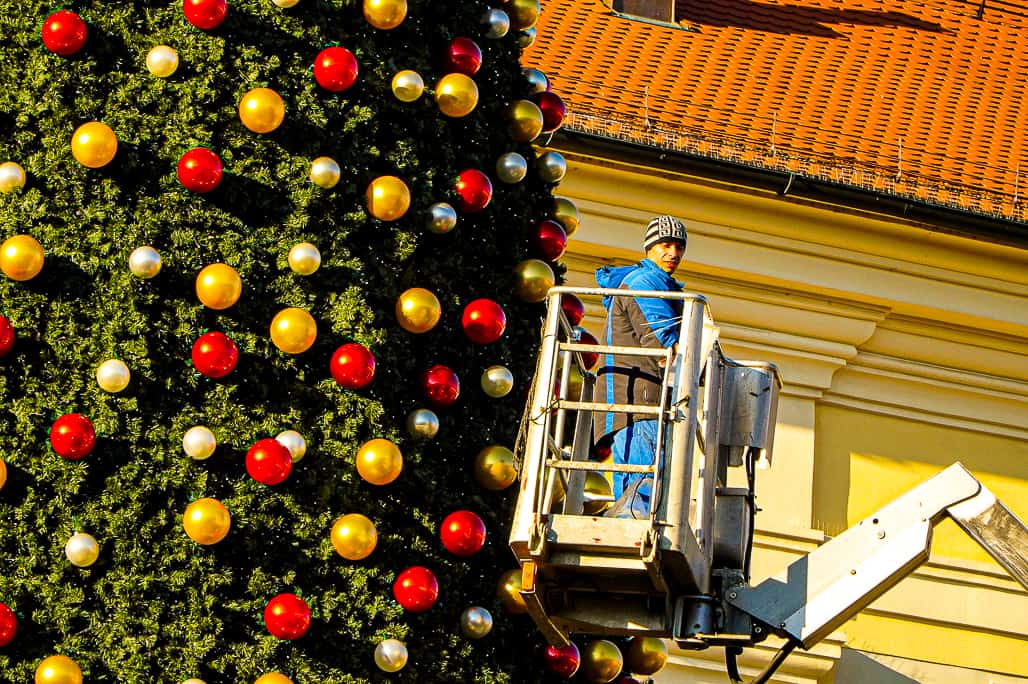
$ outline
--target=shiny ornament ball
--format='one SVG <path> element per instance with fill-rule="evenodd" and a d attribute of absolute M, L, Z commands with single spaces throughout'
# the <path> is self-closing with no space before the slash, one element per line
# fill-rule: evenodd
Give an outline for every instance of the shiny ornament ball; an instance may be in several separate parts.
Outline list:
<path fill-rule="evenodd" d="M 274 131 L 283 123 L 285 115 L 285 104 L 281 96 L 271 88 L 254 88 L 244 94 L 239 103 L 238 111 L 241 122 L 251 131 L 262 134 Z"/>
<path fill-rule="evenodd" d="M 272 0 L 274 4 L 278 7 L 283 8 L 289 8 L 293 7 L 299 3 L 299 0 Z"/>
<path fill-rule="evenodd" d="M 140 246 L 132 251 L 129 257 L 128 262 L 129 269 L 132 274 L 141 279 L 149 279 L 154 277 L 160 273 L 162 266 L 162 259 L 157 250 L 150 246 Z"/>
<path fill-rule="evenodd" d="M 304 437 L 298 432 L 294 430 L 285 430 L 276 435 L 275 439 L 289 450 L 292 461 L 294 464 L 300 461 L 305 456 L 307 448 L 307 443 Z"/>
<path fill-rule="evenodd" d="M 515 279 L 514 291 L 517 297 L 523 301 L 530 303 L 536 303 L 544 301 L 550 288 L 555 286 L 555 276 L 550 266 L 545 262 L 538 259 L 528 259 L 519 263 L 514 269 Z"/>
<path fill-rule="evenodd" d="M 93 536 L 86 533 L 79 532 L 72 535 L 66 543 L 64 548 L 65 554 L 69 561 L 74 565 L 78 567 L 89 567 L 95 563 L 99 555 L 99 547 L 97 541 Z"/>
<path fill-rule="evenodd" d="M 538 20 L 540 12 L 540 0 L 511 0 L 509 7 L 509 11 L 513 28 L 523 31 L 532 30 Z"/>
<path fill-rule="evenodd" d="M 504 10 L 497 8 L 489 8 L 483 15 L 482 22 L 486 29 L 486 37 L 492 39 L 498 39 L 506 36 L 510 29 L 511 24 L 509 15 Z"/>
<path fill-rule="evenodd" d="M 183 450 L 187 456 L 195 460 L 205 460 L 214 454 L 217 446 L 217 441 L 213 432 L 205 426 L 194 426 L 185 432 L 182 440 Z"/>
<path fill-rule="evenodd" d="M 231 528 L 231 516 L 227 508 L 219 500 L 212 498 L 201 498 L 190 503 L 185 510 L 183 517 L 183 527 L 188 537 L 200 545 L 212 545 L 224 540 Z"/>
<path fill-rule="evenodd" d="M 224 310 L 234 305 L 242 294 L 242 281 L 237 271 L 232 267 L 223 263 L 214 263 L 203 268 L 199 273 L 195 281 L 195 288 L 196 294 L 201 303 L 207 307 L 216 310 Z"/>
<path fill-rule="evenodd" d="M 288 254 L 287 261 L 292 271 L 300 275 L 306 276 L 311 275 L 319 269 L 322 261 L 321 254 L 316 246 L 308 242 L 301 242 L 292 246 Z"/>
<path fill-rule="evenodd" d="M 0 164 L 0 193 L 8 193 L 24 187 L 27 179 L 26 174 L 22 166 L 17 163 L 12 161 L 8 161 Z"/>
<path fill-rule="evenodd" d="M 507 108 L 505 114 L 509 134 L 514 141 L 521 142 L 530 142 L 539 136 L 543 128 L 544 120 L 542 112 L 536 104 L 530 100 L 520 99 L 511 103 Z"/>
<path fill-rule="evenodd" d="M 314 343 L 317 337 L 317 324 L 314 318 L 306 310 L 295 307 L 289 307 L 278 312 L 273 319 L 270 326 L 270 335 L 273 342 L 278 349 L 289 354 L 298 354 L 307 351 Z"/>
<path fill-rule="evenodd" d="M 406 418 L 406 428 L 409 435 L 415 439 L 428 440 L 434 438 L 438 432 L 440 425 L 438 417 L 434 412 L 426 408 L 417 408 L 409 412 Z"/>
<path fill-rule="evenodd" d="M 453 118 L 461 118 L 471 113 L 477 105 L 479 100 L 479 90 L 474 80 L 465 74 L 459 73 L 451 73 L 444 76 L 435 84 L 435 100 L 438 108 L 444 115 Z"/>
<path fill-rule="evenodd" d="M 205 680 L 201 680 L 196 678 L 192 678 L 184 681 L 182 684 L 206 684 Z"/>
<path fill-rule="evenodd" d="M 543 660 L 546 670 L 563 679 L 570 679 L 575 675 L 581 665 L 581 656 L 578 646 L 572 642 L 563 647 L 547 646 L 543 653 Z"/>
<path fill-rule="evenodd" d="M 482 549 L 486 540 L 487 533 L 485 525 L 481 518 L 472 511 L 460 510 L 449 514 L 444 520 L 440 528 L 440 539 L 445 549 L 456 556 L 465 557 L 472 556 Z"/>
<path fill-rule="evenodd" d="M 448 46 L 444 56 L 444 71 L 461 73 L 471 76 L 478 72 L 482 64 L 482 52 L 478 45 L 469 37 L 459 36 L 452 40 Z"/>
<path fill-rule="evenodd" d="M 10 237 L 0 245 L 0 270 L 11 279 L 17 281 L 27 281 L 38 275 L 43 268 L 45 257 L 44 251 L 39 242 L 29 235 L 20 234 Z"/>
<path fill-rule="evenodd" d="M 524 614 L 528 612 L 524 599 L 520 593 L 522 586 L 522 571 L 519 567 L 502 573 L 497 583 L 496 592 L 496 597 L 501 603 L 504 609 L 510 614 Z"/>
<path fill-rule="evenodd" d="M 623 656 L 617 645 L 608 640 L 598 639 L 590 642 L 582 649 L 582 660 L 579 675 L 583 680 L 592 684 L 606 684 L 614 680 L 620 673 L 623 667 Z"/>
<path fill-rule="evenodd" d="M 324 189 L 330 189 L 337 185 L 341 177 L 341 169 L 338 163 L 333 159 L 326 156 L 316 158 L 312 161 L 309 173 L 309 179 L 316 185 Z"/>
<path fill-rule="evenodd" d="M 7 477 L 7 467 L 5 462 L 0 457 L 0 489 L 1 491 L 6 483 Z"/>
<path fill-rule="evenodd" d="M 505 333 L 507 319 L 503 308 L 493 300 L 481 298 L 472 301 L 464 309 L 462 316 L 462 326 L 466 336 L 473 342 L 480 344 L 489 344 L 498 340 Z"/>
<path fill-rule="evenodd" d="M 286 676 L 278 672 L 270 672 L 262 675 L 255 680 L 253 684 L 294 684 L 293 680 Z"/>
<path fill-rule="evenodd" d="M 397 445 L 388 440 L 379 438 L 370 440 L 361 446 L 356 455 L 356 465 L 359 475 L 370 484 L 382 486 L 391 483 L 400 475 L 403 465 L 403 460 L 401 452 Z"/>
<path fill-rule="evenodd" d="M 61 655 L 54 655 L 46 658 L 36 667 L 34 684 L 82 684 L 83 678 L 81 670 L 77 663 L 69 657 Z"/>
<path fill-rule="evenodd" d="M 382 176 L 375 179 L 368 185 L 365 195 L 367 209 L 372 216 L 384 221 L 394 221 L 404 216 L 409 208 L 411 200 L 411 195 L 408 187 L 403 180 L 395 176 Z"/>
<path fill-rule="evenodd" d="M 72 154 L 77 161 L 88 168 L 100 168 L 111 162 L 117 153 L 118 143 L 116 135 L 110 127 L 100 121 L 92 121 L 81 125 L 74 132 L 71 141 Z"/>
<path fill-rule="evenodd" d="M 180 183 L 190 191 L 202 194 L 210 192 L 217 188 L 223 178 L 223 167 L 220 158 L 215 152 L 203 147 L 197 147 L 188 151 L 181 156 L 177 165 L 177 176 Z"/>
<path fill-rule="evenodd" d="M 500 156 L 497 160 L 495 167 L 497 177 L 503 182 L 509 184 L 514 184 L 523 180 L 527 174 L 528 166 L 526 159 L 520 154 L 516 152 L 509 152 Z"/>
<path fill-rule="evenodd" d="M 347 343 L 337 348 L 330 361 L 330 371 L 334 379 L 338 384 L 347 389 L 359 389 L 365 387 L 373 380 L 376 370 L 376 360 L 373 354 L 364 346 L 358 343 Z"/>
<path fill-rule="evenodd" d="M 483 391 L 489 396 L 493 398 L 500 398 L 506 396 L 512 390 L 514 382 L 514 377 L 510 370 L 504 366 L 500 365 L 494 365 L 486 369 L 479 380 Z"/>
<path fill-rule="evenodd" d="M 405 644 L 395 639 L 385 639 L 376 646 L 374 653 L 374 660 L 377 667 L 381 670 L 388 673 L 395 673 L 402 669 L 408 662 L 408 651 Z"/>
<path fill-rule="evenodd" d="M 546 219 L 536 225 L 530 237 L 530 247 L 534 253 L 547 262 L 555 262 L 564 255 L 567 245 L 567 237 L 564 228 L 554 220 Z"/>
<path fill-rule="evenodd" d="M 331 542 L 337 553 L 345 559 L 354 561 L 366 559 L 376 548 L 378 538 L 377 529 L 370 519 L 360 513 L 352 513 L 338 517 L 331 527 Z"/>
<path fill-rule="evenodd" d="M 408 8 L 406 0 L 363 0 L 363 11 L 366 21 L 377 29 L 387 30 L 395 28 L 402 23 L 406 16 Z"/>
<path fill-rule="evenodd" d="M 585 351 L 581 353 L 582 362 L 586 370 L 590 370 L 595 367 L 599 360 L 599 353 L 595 351 Z M 594 345 L 599 345 L 598 341 L 595 336 L 586 330 L 580 327 L 575 329 L 578 339 L 581 344 Z"/>
<path fill-rule="evenodd" d="M 79 460 L 92 452 L 96 443 L 96 434 L 93 424 L 89 418 L 77 413 L 69 413 L 61 416 L 53 423 L 50 432 L 50 440 L 53 450 L 62 457 L 71 460 Z"/>
<path fill-rule="evenodd" d="M 438 597 L 439 590 L 438 581 L 430 569 L 420 566 L 413 566 L 406 569 L 399 574 L 393 584 L 393 595 L 397 602 L 406 610 L 410 612 L 423 612 L 429 610 L 435 603 Z"/>
<path fill-rule="evenodd" d="M 460 617 L 460 625 L 462 633 L 470 639 L 479 639 L 485 637 L 491 632 L 493 625 L 493 619 L 491 614 L 485 607 L 473 606 L 464 610 Z"/>
<path fill-rule="evenodd" d="M 88 27 L 78 14 L 69 10 L 60 10 L 51 14 L 44 20 L 41 32 L 41 38 L 45 47 L 52 52 L 61 56 L 70 56 L 78 52 L 84 45 L 88 36 Z"/>
<path fill-rule="evenodd" d="M 150 49 L 146 56 L 146 63 L 148 71 L 153 75 L 161 78 L 165 78 L 169 77 L 175 73 L 179 65 L 179 57 L 177 51 L 171 47 L 166 45 L 159 45 Z"/>
<path fill-rule="evenodd" d="M 439 202 L 431 205 L 429 208 L 428 216 L 426 220 L 426 228 L 431 232 L 437 234 L 445 234 L 450 232 L 456 227 L 458 217 L 455 209 L 449 203 L 443 202 Z"/>
<path fill-rule="evenodd" d="M 567 164 L 565 158 L 560 153 L 551 150 L 545 152 L 537 157 L 535 164 L 537 172 L 541 180 L 547 183 L 558 183 L 565 177 L 567 170 Z"/>
<path fill-rule="evenodd" d="M 421 75 L 412 70 L 401 70 L 394 75 L 391 82 L 391 89 L 395 97 L 402 102 L 408 103 L 413 102 L 420 98 L 424 91 L 425 85 Z"/>
<path fill-rule="evenodd" d="M 455 188 L 458 198 L 458 209 L 466 213 L 475 213 L 483 210 L 492 201 L 493 187 L 487 175 L 476 169 L 468 168 L 459 173 Z"/>
<path fill-rule="evenodd" d="M 266 605 L 263 616 L 266 627 L 271 635 L 281 640 L 294 640 L 303 636 L 309 630 L 311 619 L 311 614 L 308 604 L 300 597 L 292 593 L 284 592 L 270 599 Z"/>
<path fill-rule="evenodd" d="M 571 294 L 563 294 L 561 297 L 561 307 L 564 314 L 571 326 L 579 326 L 585 315 L 585 309 L 583 301 L 575 295 Z"/>
<path fill-rule="evenodd" d="M 537 31 L 534 27 L 526 30 L 519 30 L 517 41 L 520 48 L 527 48 L 533 45 L 537 37 Z"/>
<path fill-rule="evenodd" d="M 273 486 L 281 483 L 286 480 L 292 471 L 293 465 L 292 455 L 288 448 L 273 438 L 263 438 L 254 443 L 247 452 L 245 459 L 246 472 L 256 481 L 269 486 Z"/>
<path fill-rule="evenodd" d="M 0 315 L 0 359 L 5 356 L 12 350 L 16 337 L 15 330 L 7 317 Z"/>
<path fill-rule="evenodd" d="M 561 125 L 566 114 L 566 107 L 562 99 L 555 93 L 551 91 L 544 91 L 533 95 L 532 100 L 538 105 L 543 117 L 543 123 L 542 132 L 549 133 L 556 131 Z"/>
<path fill-rule="evenodd" d="M 227 16 L 228 10 L 227 0 L 183 0 L 183 13 L 188 22 L 198 28 L 208 30 L 215 28 L 221 24 Z"/>
<path fill-rule="evenodd" d="M 409 332 L 420 334 L 430 331 L 439 322 L 442 312 L 441 305 L 437 297 L 429 290 L 417 287 L 408 289 L 400 295 L 395 306 L 395 315 L 400 326 Z"/>
<path fill-rule="evenodd" d="M 613 501 L 611 482 L 601 473 L 597 471 L 587 471 L 583 488 L 583 511 L 585 515 L 600 515 L 608 508 Z"/>
<path fill-rule="evenodd" d="M 629 674 L 623 673 L 621 674 L 613 680 L 612 684 L 642 684 L 642 682 Z M 652 682 L 652 680 L 647 680 L 648 682 Z"/>
<path fill-rule="evenodd" d="M 635 636 L 630 640 L 624 655 L 625 669 L 637 675 L 648 676 L 655 674 L 661 670 L 667 662 L 669 651 L 667 644 L 664 640 L 654 637 Z"/>
<path fill-rule="evenodd" d="M 514 483 L 517 478 L 517 471 L 514 465 L 515 460 L 513 452 L 505 447 L 498 445 L 491 445 L 479 451 L 474 461 L 473 470 L 476 480 L 482 487 L 491 491 L 499 491 L 505 489 Z"/>
<path fill-rule="evenodd" d="M 211 331 L 200 336 L 194 343 L 191 356 L 195 369 L 204 376 L 216 379 L 222 378 L 229 374 L 236 366 L 238 359 L 238 348 L 234 342 L 223 333 L 216 331 Z"/>
<path fill-rule="evenodd" d="M 17 619 L 14 613 L 8 605 L 0 602 L 0 647 L 5 646 L 11 642 L 15 636 L 17 631 Z"/>
<path fill-rule="evenodd" d="M 452 369 L 443 365 L 436 365 L 426 371 L 422 378 L 422 383 L 425 396 L 432 405 L 444 407 L 455 403 L 460 393 L 460 385 L 458 376 Z"/>
<path fill-rule="evenodd" d="M 355 82 L 358 76 L 359 68 L 358 62 L 352 52 L 344 47 L 334 46 L 323 49 L 316 57 L 312 69 L 315 80 L 320 87 L 331 92 L 342 92 L 350 88 Z"/>
<path fill-rule="evenodd" d="M 578 209 L 574 202 L 569 199 L 562 197 L 555 197 L 551 213 L 551 217 L 559 222 L 564 228 L 568 238 L 572 237 L 579 227 L 581 220 L 580 214 Z"/>
<path fill-rule="evenodd" d="M 109 359 L 98 366 L 96 373 L 96 379 L 99 386 L 105 391 L 111 393 L 116 393 L 120 392 L 126 388 L 130 382 L 131 374 L 130 370 L 124 362 L 118 359 Z"/>
<path fill-rule="evenodd" d="M 535 68 L 527 67 L 522 70 L 523 76 L 527 82 L 531 93 L 536 93 L 548 90 L 550 89 L 550 83 L 544 72 Z"/>

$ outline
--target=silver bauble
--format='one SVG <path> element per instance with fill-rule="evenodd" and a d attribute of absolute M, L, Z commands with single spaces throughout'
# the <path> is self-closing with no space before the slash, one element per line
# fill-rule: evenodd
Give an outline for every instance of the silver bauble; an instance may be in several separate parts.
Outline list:
<path fill-rule="evenodd" d="M 550 85 L 547 76 L 540 70 L 535 68 L 527 67 L 522 69 L 522 73 L 529 86 L 529 91 L 533 94 L 546 91 L 550 89 Z"/>
<path fill-rule="evenodd" d="M 292 246 L 287 256 L 287 260 L 291 270 L 300 275 L 307 276 L 312 274 L 317 271 L 321 264 L 322 259 L 321 254 L 317 247 L 311 243 L 307 242 L 301 242 Z"/>
<path fill-rule="evenodd" d="M 216 449 L 217 443 L 214 433 L 208 428 L 204 426 L 195 426 L 186 431 L 183 438 L 183 450 L 189 457 L 195 460 L 204 460 L 210 457 Z"/>
<path fill-rule="evenodd" d="M 524 179 L 527 174 L 528 167 L 527 162 L 523 156 L 516 152 L 509 152 L 500 156 L 497 160 L 495 167 L 498 178 L 503 182 L 509 184 L 517 183 Z"/>
<path fill-rule="evenodd" d="M 309 172 L 309 179 L 315 184 L 324 189 L 331 189 L 338 183 L 341 177 L 341 169 L 339 165 L 333 158 L 324 156 L 313 159 Z"/>
<path fill-rule="evenodd" d="M 539 155 L 536 160 L 536 168 L 540 178 L 545 182 L 550 183 L 559 183 L 565 176 L 567 169 L 567 164 L 565 158 L 558 152 L 550 150 Z"/>
<path fill-rule="evenodd" d="M 97 560 L 99 553 L 99 549 L 97 541 L 94 537 L 86 533 L 77 532 L 66 542 L 65 549 L 66 556 L 71 563 L 78 567 L 86 567 L 90 566 Z"/>
<path fill-rule="evenodd" d="M 504 37 L 509 31 L 511 23 L 509 15 L 504 10 L 497 8 L 490 8 L 485 13 L 482 20 L 483 24 L 487 26 L 486 37 L 492 39 L 498 39 Z"/>
<path fill-rule="evenodd" d="M 408 658 L 408 652 L 405 644 L 395 639 L 386 639 L 379 643 L 376 647 L 374 654 L 374 659 L 377 666 L 383 671 L 389 673 L 393 673 L 399 671 L 406 665 Z"/>
<path fill-rule="evenodd" d="M 464 610 L 460 619 L 460 623 L 461 629 L 464 635 L 471 639 L 477 639 L 482 638 L 489 634 L 493 626 L 493 619 L 489 611 L 483 607 L 473 606 Z"/>
<path fill-rule="evenodd" d="M 537 28 L 533 27 L 528 29 L 520 31 L 518 37 L 518 45 L 523 48 L 530 47 L 535 42 L 537 34 Z"/>
<path fill-rule="evenodd" d="M 294 430 L 285 430 L 276 435 L 275 439 L 289 450 L 294 463 L 300 461 L 305 455 L 307 448 L 307 444 L 303 436 L 298 432 Z"/>
<path fill-rule="evenodd" d="M 164 78 L 169 77 L 177 71 L 179 64 L 179 57 L 177 51 L 172 47 L 165 45 L 159 45 L 154 47 L 147 53 L 146 60 L 147 67 L 150 73 L 157 77 Z"/>
<path fill-rule="evenodd" d="M 412 438 L 427 440 L 435 437 L 439 429 L 439 420 L 436 414 L 428 408 L 418 408 L 411 411 L 408 415 L 406 421 L 406 425 L 408 433 Z"/>
<path fill-rule="evenodd" d="M 160 271 L 162 266 L 162 260 L 160 255 L 157 250 L 150 246 L 142 246 L 135 249 L 130 255 L 128 262 L 130 271 L 136 276 L 142 279 L 147 279 L 155 277 Z"/>
<path fill-rule="evenodd" d="M 487 395 L 493 398 L 499 398 L 505 396 L 512 390 L 514 382 L 513 374 L 505 366 L 499 365 L 495 365 L 486 369 L 481 376 L 480 383 L 483 390 Z"/>
<path fill-rule="evenodd" d="M 99 386 L 104 390 L 111 393 L 116 393 L 120 392 L 126 388 L 130 381 L 131 375 L 129 368 L 124 362 L 118 359 L 109 359 L 98 366 L 96 373 L 96 379 Z"/>
<path fill-rule="evenodd" d="M 457 221 L 457 214 L 453 206 L 445 202 L 439 202 L 430 206 L 426 223 L 426 228 L 431 232 L 438 234 L 444 234 L 450 232 L 456 227 Z"/>
<path fill-rule="evenodd" d="M 26 180 L 26 174 L 23 168 L 18 163 L 11 161 L 0 164 L 0 193 L 8 193 L 14 190 L 24 187 Z"/>

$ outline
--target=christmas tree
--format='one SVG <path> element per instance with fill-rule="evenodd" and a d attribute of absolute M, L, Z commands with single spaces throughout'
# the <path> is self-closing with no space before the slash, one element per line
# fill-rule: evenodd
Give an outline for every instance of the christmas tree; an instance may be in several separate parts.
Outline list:
<path fill-rule="evenodd" d="M 530 681 L 541 678 L 530 620 L 502 610 L 519 606 L 501 578 L 515 564 L 505 544 L 516 470 L 511 451 L 534 362 L 542 298 L 577 217 L 572 204 L 552 197 L 564 160 L 537 147 L 540 133 L 559 127 L 562 107 L 538 72 L 523 72 L 518 53 L 531 39 L 539 2 L 518 0 L 502 7 L 445 0 L 193 0 L 153 3 L 82 0 L 66 10 L 35 0 L 0 0 L 0 269 L 0 680 L 25 682 L 207 682 Z"/>

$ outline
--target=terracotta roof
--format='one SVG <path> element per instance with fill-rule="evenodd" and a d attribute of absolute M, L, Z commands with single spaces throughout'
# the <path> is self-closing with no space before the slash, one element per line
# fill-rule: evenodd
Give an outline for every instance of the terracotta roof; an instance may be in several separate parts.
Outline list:
<path fill-rule="evenodd" d="M 536 43 L 524 52 L 523 65 L 541 69 L 568 106 L 567 129 L 789 172 L 1020 221 L 1028 220 L 1021 197 L 1028 189 L 1028 166 L 1023 150 L 1028 126 L 1028 6 L 1007 2 L 972 0 L 885 1 L 881 0 L 677 0 L 674 25 L 629 19 L 598 0 L 543 0 Z"/>

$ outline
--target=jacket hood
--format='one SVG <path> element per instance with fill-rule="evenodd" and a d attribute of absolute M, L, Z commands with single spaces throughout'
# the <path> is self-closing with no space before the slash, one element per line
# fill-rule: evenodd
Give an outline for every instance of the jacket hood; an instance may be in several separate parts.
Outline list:
<path fill-rule="evenodd" d="M 626 277 L 632 272 L 639 268 L 639 264 L 624 266 L 604 266 L 596 270 L 595 277 L 597 284 L 602 288 L 614 289 L 619 288 Z M 609 310 L 612 299 L 610 296 L 603 296 L 603 306 Z"/>

